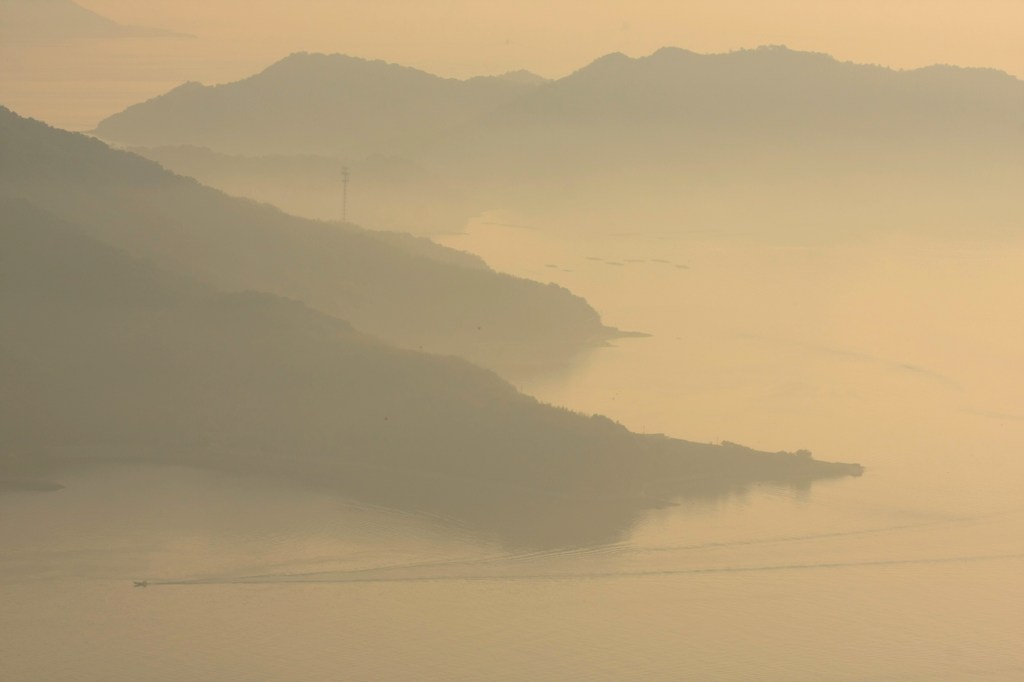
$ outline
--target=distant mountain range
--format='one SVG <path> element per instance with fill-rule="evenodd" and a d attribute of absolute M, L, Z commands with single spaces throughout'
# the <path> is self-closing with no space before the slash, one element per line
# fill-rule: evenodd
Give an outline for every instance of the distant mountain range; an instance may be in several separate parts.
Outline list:
<path fill-rule="evenodd" d="M 213 87 L 189 82 L 158 98 L 136 105 L 101 122 L 95 131 L 100 137 L 126 145 L 155 146 L 188 144 L 236 154 L 314 154 L 354 158 L 372 154 L 390 154 L 450 131 L 546 82 L 541 78 L 525 72 L 463 80 L 441 78 L 409 67 L 339 55 L 296 53 L 245 80 Z"/>
<path fill-rule="evenodd" d="M 156 28 L 139 27 L 121 24 L 81 6 L 71 0 L 0 0 L 0 40 L 8 42 L 46 42 L 66 40 L 109 39 L 139 37 L 189 37 L 182 34 Z"/>
<path fill-rule="evenodd" d="M 172 270 L 184 272 L 226 291 L 258 290 L 300 300 L 321 311 L 346 319 L 360 330 L 400 346 L 465 357 L 489 366 L 504 368 L 554 361 L 616 334 L 585 301 L 562 288 L 495 273 L 476 258 L 409 236 L 366 231 L 350 225 L 309 221 L 287 215 L 272 207 L 230 197 L 163 169 L 156 164 L 129 153 L 113 150 L 96 139 L 57 130 L 0 108 L 0 197 L 24 199 L 83 229 L 96 238 Z"/>
<path fill-rule="evenodd" d="M 610 228 L 752 230 L 766 233 L 916 229 L 943 232 L 970 228 L 1012 232 L 1018 213 L 1007 191 L 1024 180 L 1024 82 L 999 71 L 941 66 L 906 71 L 840 62 L 826 55 L 769 47 L 708 56 L 668 47 L 642 59 L 610 54 L 566 77 L 551 82 L 504 78 L 452 82 L 407 68 L 335 55 L 293 55 L 253 78 L 213 88 L 192 83 L 103 120 L 95 132 L 105 140 L 143 147 L 193 144 L 192 151 L 140 151 L 217 186 L 275 202 L 302 195 L 289 206 L 328 206 L 335 189 L 303 192 L 278 159 L 274 173 L 258 156 L 311 154 L 355 161 L 380 153 L 421 169 L 431 180 L 388 186 L 395 204 L 430 206 L 429 214 L 454 218 L 484 206 L 550 215 L 548 222 L 604 223 Z M 431 185 L 445 187 L 434 205 L 423 204 Z M 391 216 L 369 215 L 370 226 L 394 224 Z M 202 156 L 193 146 L 235 157 Z"/>
<path fill-rule="evenodd" d="M 581 154 L 583 145 L 601 142 L 595 153 L 661 150 L 674 153 L 725 138 L 746 144 L 763 139 L 846 137 L 859 142 L 954 134 L 979 139 L 1024 135 L 1024 82 L 999 71 L 938 66 L 908 71 L 840 62 L 826 55 L 772 47 L 706 56 L 676 48 L 664 48 L 643 59 L 612 53 L 557 81 L 512 76 L 459 80 L 439 78 L 411 68 L 339 55 L 295 54 L 243 81 L 212 87 L 191 83 L 103 120 L 94 132 L 116 143 L 146 146 L 192 144 L 231 154 L 314 153 L 337 156 L 373 153 L 416 153 L 425 148 L 445 148 L 460 139 L 500 146 L 503 153 L 544 145 L 552 157 L 567 149 Z M 485 160 L 494 161 L 493 151 L 475 149 Z"/>
<path fill-rule="evenodd" d="M 490 160 L 503 157 L 512 168 L 541 159 L 553 163 L 556 169 L 604 159 L 646 165 L 687 165 L 709 161 L 789 153 L 802 157 L 861 149 L 873 154 L 937 144 L 1002 145 L 1024 143 L 1024 82 L 1002 72 L 939 66 L 909 71 L 840 62 L 824 54 L 796 52 L 778 46 L 709 56 L 669 47 L 637 60 L 615 53 L 543 88 L 539 88 L 475 120 L 473 124 L 432 145 L 440 156 L 464 156 Z"/>

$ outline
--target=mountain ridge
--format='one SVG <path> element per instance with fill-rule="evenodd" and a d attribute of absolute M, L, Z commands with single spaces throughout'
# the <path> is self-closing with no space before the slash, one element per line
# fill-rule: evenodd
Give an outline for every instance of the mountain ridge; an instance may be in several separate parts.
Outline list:
<path fill-rule="evenodd" d="M 824 53 L 795 51 L 779 45 L 715 54 L 702 54 L 675 47 L 663 47 L 649 55 L 634 58 L 618 52 L 605 55 L 561 78 L 548 81 L 529 78 L 531 84 L 516 91 L 508 90 L 509 79 L 502 77 L 478 77 L 465 80 L 445 79 L 411 67 L 339 54 L 295 53 L 242 80 L 214 86 L 187 83 L 163 95 L 131 107 L 100 122 L 94 133 L 115 142 L 144 146 L 194 144 L 229 153 L 323 153 L 308 141 L 297 142 L 286 129 L 273 131 L 283 139 L 272 144 L 237 135 L 228 143 L 218 144 L 211 129 L 194 130 L 188 140 L 179 124 L 160 124 L 161 107 L 172 107 L 178 116 L 196 116 L 185 105 L 196 106 L 202 98 L 217 98 L 216 108 L 261 100 L 260 90 L 272 85 L 278 74 L 287 74 L 285 89 L 308 99 L 300 118 L 328 138 L 325 126 L 343 125 L 342 107 L 365 107 L 365 101 L 322 100 L 318 106 L 330 104 L 336 117 L 329 122 L 308 108 L 314 104 L 303 83 L 327 89 L 330 85 L 353 87 L 377 78 L 379 87 L 420 91 L 415 99 L 407 92 L 390 103 L 391 108 L 413 101 L 420 102 L 425 117 L 436 116 L 434 100 L 441 96 L 453 99 L 445 106 L 463 107 L 461 114 L 448 113 L 446 121 L 430 127 L 404 121 L 415 132 L 377 131 L 376 143 L 390 152 L 406 152 L 439 135 L 447 135 L 473 118 L 503 116 L 502 109 L 524 110 L 524 101 L 543 100 L 559 92 L 558 104 L 569 104 L 568 96 L 588 82 L 606 93 L 601 105 L 579 102 L 557 111 L 602 116 L 628 105 L 638 109 L 629 96 L 647 96 L 648 111 L 658 111 L 657 105 L 673 103 L 666 96 L 683 97 L 672 105 L 678 113 L 686 113 L 682 89 L 702 88 L 728 106 L 734 97 L 729 88 L 748 87 L 753 94 L 778 90 L 798 103 L 815 91 L 821 91 L 812 101 L 819 107 L 835 97 L 852 105 L 849 92 L 853 87 L 887 93 L 898 108 L 910 105 L 913 97 L 946 106 L 962 97 L 990 99 L 974 113 L 979 114 L 1008 103 L 1000 88 L 1017 88 L 1013 104 L 1020 106 L 1024 82 L 1000 70 L 939 65 L 906 70 L 840 61 Z M 486 85 L 496 91 L 482 106 L 469 106 L 467 99 L 433 92 L 426 98 L 422 89 L 428 84 L 435 89 Z M 244 99 L 232 105 L 223 98 L 235 91 Z M 917 103 L 914 116 L 927 114 Z M 939 90 L 929 93 L 928 81 Z M 749 96 L 737 102 L 755 103 Z M 665 93 L 654 100 L 650 92 Z M 337 154 L 354 152 L 333 148 Z"/>
<path fill-rule="evenodd" d="M 0 200 L 0 257 L 4 263 L 0 310 L 7 326 L 0 344 L 0 428 L 5 435 L 0 480 L 47 480 L 80 468 L 129 464 L 178 465 L 265 476 L 312 485 L 373 504 L 446 516 L 520 546 L 558 546 L 614 540 L 658 500 L 638 493 L 657 480 L 661 494 L 714 498 L 739 493 L 749 484 L 768 479 L 802 487 L 814 479 L 859 474 L 859 466 L 823 463 L 797 453 L 762 453 L 728 444 L 714 446 L 635 434 L 603 417 L 590 417 L 539 403 L 495 375 L 461 360 L 391 348 L 301 303 L 260 292 L 221 293 L 180 273 L 165 271 L 101 242 L 25 200 Z"/>
<path fill-rule="evenodd" d="M 613 333 L 583 299 L 560 287 L 503 275 L 481 267 L 479 261 L 440 256 L 444 247 L 416 242 L 414 238 L 383 235 L 348 225 L 295 218 L 265 204 L 230 197 L 127 152 L 114 150 L 94 138 L 57 130 L 2 109 L 0 113 L 0 196 L 21 198 L 47 207 L 53 214 L 90 230 L 92 236 L 172 270 L 182 271 L 225 291 L 260 290 L 304 301 L 315 308 L 351 322 L 358 328 L 400 346 L 468 357 L 489 366 L 514 366 L 565 357 Z"/>
<path fill-rule="evenodd" d="M 239 81 L 209 86 L 191 82 L 178 86 L 168 93 L 130 107 L 100 122 L 93 132 L 100 137 L 128 145 L 147 146 L 194 144 L 229 153 L 313 153 L 347 157 L 389 152 L 449 129 L 539 84 L 532 78 L 499 76 L 464 79 L 443 78 L 408 66 L 339 54 L 296 52 Z M 168 128 L 157 144 L 148 136 L 146 118 L 152 116 L 163 117 Z M 301 108 L 286 100 L 290 97 L 303 101 Z M 310 126 L 319 133 L 315 138 L 309 135 Z"/>

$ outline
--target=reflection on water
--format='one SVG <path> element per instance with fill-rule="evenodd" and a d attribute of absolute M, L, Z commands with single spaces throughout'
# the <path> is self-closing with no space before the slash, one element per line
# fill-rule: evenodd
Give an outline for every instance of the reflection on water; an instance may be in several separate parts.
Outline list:
<path fill-rule="evenodd" d="M 766 486 L 736 498 L 655 510 L 622 543 L 519 553 L 431 519 L 344 503 L 336 497 L 281 485 L 184 470 L 135 468 L 71 477 L 64 491 L 0 496 L 0 592 L 5 648 L 0 668 L 6 679 L 155 680 L 336 679 L 341 670 L 351 679 L 480 680 L 626 679 L 630 673 L 654 680 L 689 678 L 753 680 L 961 679 L 976 674 L 999 680 L 1015 680 L 1020 671 L 1022 509 L 974 504 L 972 513 L 889 499 L 871 478 L 816 486 L 810 495 Z M 842 494 L 862 486 L 871 488 L 865 495 Z M 139 579 L 150 580 L 147 588 L 131 587 Z"/>

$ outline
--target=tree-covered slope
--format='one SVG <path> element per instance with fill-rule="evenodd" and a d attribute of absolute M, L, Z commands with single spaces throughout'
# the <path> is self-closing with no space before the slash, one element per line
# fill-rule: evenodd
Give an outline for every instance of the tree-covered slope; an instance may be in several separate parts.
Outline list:
<path fill-rule="evenodd" d="M 2 203 L 0 315 L 5 323 L 0 345 L 0 430 L 4 435 L 0 477 L 59 475 L 67 467 L 129 462 L 171 463 L 272 475 L 329 488 L 364 501 L 449 516 L 515 542 L 538 544 L 607 539 L 622 531 L 645 508 L 677 495 L 721 496 L 759 479 L 803 483 L 815 478 L 857 473 L 857 467 L 829 464 L 786 453 L 759 453 L 732 446 L 712 446 L 634 434 L 611 421 L 547 406 L 519 392 L 492 373 L 459 360 L 391 348 L 297 302 L 258 292 L 225 294 L 107 246 L 25 201 Z"/>
<path fill-rule="evenodd" d="M 54 129 L 4 110 L 0 112 L 0 196 L 29 200 L 77 226 L 95 238 L 228 291 L 256 289 L 300 300 L 312 307 L 351 322 L 358 329 L 404 347 L 463 356 L 490 366 L 504 368 L 556 361 L 609 334 L 595 311 L 582 299 L 560 287 L 502 275 L 481 267 L 479 262 L 426 242 L 370 232 L 350 225 L 312 221 L 289 216 L 269 206 L 227 196 L 130 153 L 113 150 L 97 140 Z"/>

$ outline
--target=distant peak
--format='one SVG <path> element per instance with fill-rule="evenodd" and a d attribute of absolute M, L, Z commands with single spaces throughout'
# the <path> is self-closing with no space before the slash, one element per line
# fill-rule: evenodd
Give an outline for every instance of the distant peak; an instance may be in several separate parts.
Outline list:
<path fill-rule="evenodd" d="M 921 75 L 930 75 L 980 78 L 992 82 L 1015 81 L 1020 82 L 1022 80 L 1011 74 L 999 69 L 987 67 L 975 67 L 944 64 L 936 64 L 912 70 Z"/>
<path fill-rule="evenodd" d="M 301 51 L 291 53 L 277 62 L 279 64 L 289 62 L 318 61 L 326 61 L 330 60 L 339 61 L 350 61 L 365 62 L 370 61 L 363 58 L 348 55 L 341 53 L 328 53 Z"/>
<path fill-rule="evenodd" d="M 418 69 L 378 59 L 368 59 L 339 53 L 295 52 L 269 66 L 254 77 L 267 76 L 291 75 L 296 73 L 311 74 L 329 77 L 333 74 L 342 73 L 385 71 L 421 76 L 437 77 Z"/>
<path fill-rule="evenodd" d="M 621 52 L 613 52 L 600 57 L 592 62 L 593 65 L 604 64 L 611 64 L 628 62 L 633 61 L 633 59 Z"/>
<path fill-rule="evenodd" d="M 588 65 L 575 72 L 575 74 L 583 75 L 593 73 L 604 73 L 617 71 L 628 67 L 628 65 L 635 63 L 635 60 L 621 52 L 615 52 L 604 55 L 595 60 Z"/>
<path fill-rule="evenodd" d="M 368 60 L 339 53 L 326 53 L 299 51 L 290 54 L 266 67 L 262 73 L 266 73 L 299 68 L 308 68 L 319 65 L 333 65 L 366 64 L 371 62 Z"/>
<path fill-rule="evenodd" d="M 697 53 L 680 47 L 666 46 L 657 50 L 648 57 L 650 59 L 676 58 L 683 57 L 694 57 L 701 56 Z"/>
<path fill-rule="evenodd" d="M 785 45 L 777 44 L 762 45 L 752 49 L 742 49 L 727 54 L 748 57 L 754 59 L 775 58 L 779 59 L 808 61 L 831 62 L 840 63 L 834 57 L 826 53 L 810 51 L 805 51 L 792 49 Z"/>

